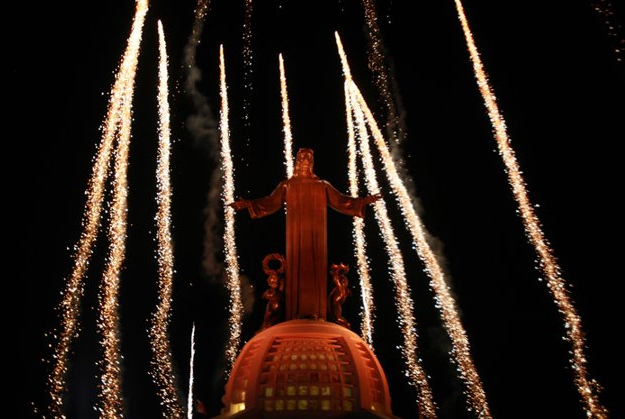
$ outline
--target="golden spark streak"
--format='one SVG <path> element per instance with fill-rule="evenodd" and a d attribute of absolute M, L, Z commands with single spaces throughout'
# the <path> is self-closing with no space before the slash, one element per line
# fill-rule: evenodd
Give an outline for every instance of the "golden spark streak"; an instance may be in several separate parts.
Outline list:
<path fill-rule="evenodd" d="M 407 284 L 403 259 L 390 220 L 384 200 L 378 200 L 374 205 L 374 213 L 382 234 L 390 263 L 392 280 L 395 287 L 399 318 L 398 322 L 404 339 L 402 347 L 402 353 L 408 369 L 407 373 L 411 382 L 418 390 L 418 402 L 426 418 L 436 418 L 436 407 L 426 374 L 421 365 L 418 354 L 416 323 L 414 316 L 414 308 L 409 285 Z M 361 106 L 357 101 L 353 91 L 353 82 L 346 80 L 348 84 L 349 98 L 358 124 L 360 151 L 363 161 L 366 182 L 369 193 L 373 195 L 380 193 L 372 157 L 369 147 L 369 137 L 367 133 L 365 118 Z"/>
<path fill-rule="evenodd" d="M 281 87 L 282 109 L 284 140 L 285 147 L 284 151 L 285 155 L 285 162 L 287 174 L 287 178 L 291 177 L 293 173 L 292 134 L 289 113 L 289 108 L 287 84 L 282 54 L 279 54 L 280 82 Z"/>
<path fill-rule="evenodd" d="M 243 308 L 241 298 L 241 285 L 239 275 L 239 269 L 235 237 L 235 211 L 228 204 L 234 202 L 234 171 L 230 146 L 229 131 L 229 114 L 223 44 L 220 48 L 220 71 L 221 105 L 220 125 L 221 139 L 221 152 L 223 176 L 223 183 L 222 201 L 224 205 L 224 217 L 226 222 L 224 236 L 226 271 L 228 279 L 227 285 L 230 293 L 230 335 L 226 351 L 229 362 L 229 368 L 232 368 L 237 356 L 240 339 Z"/>
<path fill-rule="evenodd" d="M 425 270 L 430 278 L 430 286 L 435 292 L 436 305 L 439 310 L 444 326 L 452 341 L 452 354 L 460 375 L 468 389 L 469 405 L 481 418 L 490 418 L 490 412 L 481 380 L 471 358 L 468 338 L 458 315 L 454 298 L 451 294 L 442 270 L 435 255 L 427 241 L 425 230 L 412 204 L 409 194 L 398 173 L 385 141 L 369 108 L 354 82 L 350 86 L 350 90 L 355 100 L 363 110 L 381 156 L 385 172 L 401 210 L 408 228 L 412 236 L 414 245 L 420 258 L 425 263 Z"/>
<path fill-rule="evenodd" d="M 191 334 L 191 349 L 189 373 L 188 399 L 187 402 L 187 419 L 193 419 L 193 404 L 194 374 L 194 370 L 195 348 L 195 322 L 193 322 Z"/>
<path fill-rule="evenodd" d="M 118 418 L 123 417 L 123 399 L 121 385 L 121 365 L 119 326 L 119 288 L 121 268 L 125 258 L 125 242 L 127 230 L 127 197 L 128 193 L 127 174 L 129 145 L 131 137 L 132 107 L 132 100 L 134 89 L 134 77 L 137 71 L 134 65 L 132 77 L 128 78 L 123 88 L 119 131 L 117 133 L 117 148 L 115 152 L 115 161 L 111 211 L 108 234 L 109 244 L 109 250 L 106 266 L 99 293 L 99 317 L 97 323 L 98 328 L 102 336 L 100 342 L 104 351 L 103 359 L 100 365 L 102 372 L 99 394 L 101 405 L 99 410 L 103 418 Z M 135 63 L 138 59 L 138 50 L 135 59 Z M 147 0 L 143 2 L 147 7 Z"/>
<path fill-rule="evenodd" d="M 53 355 L 53 368 L 47 380 L 51 399 L 50 412 L 54 417 L 65 418 L 63 411 L 63 398 L 66 391 L 66 377 L 68 369 L 68 359 L 73 340 L 79 333 L 80 302 L 84 291 L 84 277 L 89 265 L 93 245 L 98 233 L 106 183 L 113 145 L 121 118 L 120 109 L 128 90 L 127 85 L 132 85 L 135 76 L 142 29 L 148 7 L 148 0 L 137 1 L 136 10 L 130 36 L 110 94 L 109 103 L 101 140 L 97 150 L 87 190 L 87 200 L 82 222 L 83 230 L 78 242 L 74 247 L 74 264 L 71 275 L 66 283 L 58 309 L 61 317 L 59 333 Z"/>
<path fill-rule="evenodd" d="M 399 316 L 399 323 L 404 339 L 402 354 L 406 363 L 411 383 L 416 387 L 418 395 L 418 402 L 426 418 L 436 418 L 436 405 L 433 400 L 432 392 L 418 356 L 416 324 L 413 314 L 414 310 L 410 289 L 406 281 L 403 261 L 383 199 L 378 201 L 374 205 L 375 215 L 383 237 L 391 264 L 392 278 L 395 287 Z M 352 80 L 349 65 L 339 35 L 335 32 L 335 36 L 345 78 L 345 84 L 347 108 L 353 112 L 357 121 L 360 140 L 360 150 L 364 165 L 366 182 L 370 194 L 376 194 L 380 191 L 378 185 L 372 158 L 368 143 L 369 139 L 363 109 L 354 92 L 355 85 Z M 353 123 L 348 123 L 348 129 L 353 129 Z"/>
<path fill-rule="evenodd" d="M 156 198 L 158 205 L 156 220 L 156 233 L 158 246 L 157 255 L 159 278 L 159 299 L 156 311 L 152 318 L 152 326 L 149 331 L 153 357 L 151 361 L 152 367 L 151 375 L 157 387 L 157 393 L 164 410 L 163 416 L 169 418 L 182 418 L 184 414 L 178 395 L 173 373 L 171 350 L 168 333 L 168 329 L 170 321 L 171 301 L 173 283 L 174 259 L 171 236 L 171 201 L 170 168 L 170 111 L 168 99 L 168 67 L 165 37 L 162 24 L 159 19 L 158 24 L 159 48 L 159 80 L 157 97 L 159 108 L 159 121 L 158 132 L 159 140 L 157 174 L 157 194 Z"/>
<path fill-rule="evenodd" d="M 370 269 L 366 254 L 366 244 L 364 228 L 364 219 L 359 217 L 353 217 L 353 235 L 355 246 L 355 254 L 362 295 L 361 334 L 364 340 L 366 340 L 370 347 L 373 347 L 373 330 L 374 306 L 370 275 Z M 358 179 L 356 159 L 357 155 L 352 106 L 349 97 L 348 86 L 346 81 L 345 86 L 345 95 L 346 115 L 348 130 L 348 150 L 349 160 L 348 169 L 350 188 L 350 194 L 354 197 L 358 196 Z"/>
<path fill-rule="evenodd" d="M 369 47 L 367 53 L 368 66 L 374 74 L 374 81 L 380 96 L 383 100 L 386 109 L 387 123 L 386 121 L 387 133 L 397 143 L 403 140 L 404 135 L 393 96 L 390 87 L 390 76 L 388 71 L 384 64 L 385 60 L 385 50 L 377 21 L 377 14 L 375 9 L 375 5 L 372 0 L 362 0 L 363 7 L 365 14 L 365 20 L 367 25 L 367 29 L 366 33 L 369 39 Z"/>
<path fill-rule="evenodd" d="M 561 275 L 561 270 L 540 226 L 540 222 L 529 199 L 527 189 L 507 133 L 505 121 L 499 110 L 495 95 L 490 86 L 461 2 L 454 0 L 472 62 L 477 83 L 489 115 L 500 154 L 503 160 L 510 185 L 517 202 L 528 240 L 534 247 L 539 259 L 539 267 L 546 278 L 547 285 L 564 323 L 566 340 L 571 344 L 571 356 L 569 360 L 574 373 L 574 380 L 584 405 L 587 416 L 594 419 L 607 418 L 607 411 L 601 404 L 598 398 L 599 385 L 589 377 L 586 367 L 587 361 L 584 353 L 585 341 L 580 318 L 572 302 L 564 279 Z"/>

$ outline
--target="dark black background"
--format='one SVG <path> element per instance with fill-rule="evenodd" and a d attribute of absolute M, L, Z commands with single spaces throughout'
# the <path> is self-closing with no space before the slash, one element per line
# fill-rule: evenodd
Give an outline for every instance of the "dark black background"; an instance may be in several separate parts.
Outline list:
<path fill-rule="evenodd" d="M 407 114 L 406 164 L 415 182 L 425 225 L 441 242 L 449 276 L 494 417 L 503 418 L 584 418 L 572 380 L 560 318 L 535 265 L 535 256 L 524 235 L 476 84 L 453 1 L 410 2 L 396 0 L 378 3 L 381 31 L 392 60 Z M 587 1 L 466 1 L 465 7 L 534 202 L 570 286 L 587 335 L 590 374 L 605 387 L 601 399 L 615 418 L 625 415 L 620 394 L 622 348 L 616 342 L 621 326 L 621 219 L 617 201 L 622 193 L 620 148 L 624 139 L 625 66 L 617 62 L 604 22 Z M 54 342 L 44 336 L 59 324 L 55 311 L 64 279 L 71 271 L 71 249 L 78 238 L 86 185 L 116 67 L 124 49 L 134 10 L 133 1 L 69 2 L 18 5 L 6 18 L 8 108 L 6 166 L 18 162 L 6 175 L 10 200 L 8 277 L 7 306 L 6 323 L 10 326 L 3 344 L 19 354 L 7 360 L 15 369 L 17 418 L 44 411 L 47 344 Z M 205 145 L 194 143 L 183 124 L 193 109 L 183 95 L 182 54 L 192 26 L 194 1 L 154 1 L 146 22 L 136 86 L 131 152 L 128 253 L 122 278 L 121 301 L 124 390 L 128 418 L 152 418 L 160 415 L 153 384 L 147 374 L 149 362 L 147 327 L 156 303 L 156 273 L 153 219 L 155 211 L 157 19 L 162 19 L 167 37 L 171 71 L 173 215 L 176 270 L 171 337 L 182 397 L 186 398 L 191 323 L 197 323 L 196 395 L 217 415 L 222 393 L 228 293 L 202 272 L 204 210 L 213 163 Z M 284 177 L 277 56 L 281 51 L 286 59 L 295 147 L 314 147 L 317 174 L 347 192 L 345 119 L 341 69 L 333 37 L 335 29 L 341 33 L 356 81 L 378 116 L 382 115 L 366 59 L 363 13 L 359 2 L 343 0 L 309 2 L 255 1 L 253 19 L 253 83 L 249 129 L 242 124 L 243 87 L 242 36 L 244 1 L 212 1 L 198 55 L 204 78 L 200 86 L 218 115 L 218 46 L 225 44 L 238 196 L 264 196 Z M 428 282 L 392 204 L 413 292 L 421 352 L 442 418 L 467 418 L 461 384 L 448 360 L 449 341 L 439 321 Z M 406 383 L 397 346 L 401 343 L 382 244 L 371 211 L 367 217 L 377 311 L 375 349 L 389 379 L 395 415 L 415 418 L 415 393 Z M 96 400 L 99 351 L 93 310 L 106 246 L 101 239 L 86 283 L 82 334 L 76 342 L 69 379 L 68 416 L 91 417 Z M 254 286 L 254 313 L 244 320 L 244 339 L 249 339 L 261 322 L 265 281 L 259 262 L 266 253 L 283 250 L 283 215 L 252 221 L 243 213 L 236 218 L 241 268 Z M 349 218 L 330 214 L 330 260 L 352 262 Z M 352 324 L 358 324 L 358 293 L 345 309 Z"/>

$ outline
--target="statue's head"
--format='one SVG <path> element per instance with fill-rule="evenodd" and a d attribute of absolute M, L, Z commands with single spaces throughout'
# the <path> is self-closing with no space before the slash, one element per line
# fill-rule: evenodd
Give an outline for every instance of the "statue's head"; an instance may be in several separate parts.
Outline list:
<path fill-rule="evenodd" d="M 298 176 L 313 176 L 313 167 L 314 163 L 313 150 L 308 148 L 300 148 L 297 153 L 296 157 L 295 166 L 295 174 Z"/>

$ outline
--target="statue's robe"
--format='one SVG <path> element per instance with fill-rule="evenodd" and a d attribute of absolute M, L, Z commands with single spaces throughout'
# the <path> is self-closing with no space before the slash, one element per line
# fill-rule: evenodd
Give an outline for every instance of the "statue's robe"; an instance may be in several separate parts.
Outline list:
<path fill-rule="evenodd" d="M 285 278 L 285 319 L 306 318 L 327 319 L 327 284 L 328 280 L 327 265 L 327 206 L 346 215 L 363 217 L 366 205 L 364 198 L 355 198 L 342 194 L 327 182 L 316 177 L 293 176 L 279 184 L 268 197 L 250 200 L 249 212 L 252 218 L 260 218 L 278 211 L 286 201 L 286 255 Z"/>

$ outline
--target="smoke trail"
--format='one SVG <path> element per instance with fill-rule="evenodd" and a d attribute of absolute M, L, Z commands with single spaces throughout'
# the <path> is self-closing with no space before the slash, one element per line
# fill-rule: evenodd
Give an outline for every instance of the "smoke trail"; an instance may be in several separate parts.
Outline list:
<path fill-rule="evenodd" d="M 193 137 L 196 145 L 199 147 L 208 147 L 211 156 L 216 163 L 219 158 L 219 142 L 218 127 L 208 100 L 199 89 L 199 84 L 202 79 L 202 73 L 196 62 L 197 49 L 200 43 L 204 25 L 204 21 L 209 9 L 209 4 L 208 0 L 199 0 L 195 10 L 195 14 L 192 32 L 184 48 L 184 52 L 183 65 L 186 72 L 186 78 L 184 82 L 185 93 L 192 103 L 195 113 L 188 117 L 186 121 L 186 127 Z"/>
<path fill-rule="evenodd" d="M 357 217 L 353 217 L 353 235 L 355 247 L 354 251 L 357 262 L 357 267 L 359 276 L 362 295 L 361 330 L 361 336 L 368 343 L 370 347 L 373 347 L 373 331 L 374 309 L 373 295 L 371 285 L 370 270 L 366 254 L 366 244 L 364 228 L 364 219 Z M 350 194 L 354 197 L 358 196 L 358 178 L 356 161 L 357 155 L 355 135 L 353 119 L 353 112 L 347 84 L 345 84 L 345 95 L 346 115 L 348 130 L 348 152 L 349 158 L 348 167 L 348 171 L 350 187 Z"/>
<path fill-rule="evenodd" d="M 500 154 L 503 160 L 508 178 L 514 197 L 517 202 L 528 240 L 534 247 L 539 259 L 539 267 L 546 279 L 547 285 L 564 323 L 565 329 L 565 338 L 571 345 L 570 357 L 569 361 L 573 370 L 575 384 L 583 402 L 586 415 L 590 418 L 600 419 L 607 418 L 607 411 L 598 400 L 599 385 L 589 377 L 586 366 L 587 362 L 584 352 L 585 342 L 580 319 L 570 297 L 565 280 L 561 275 L 561 270 L 540 226 L 540 222 L 529 199 L 527 189 L 507 133 L 505 121 L 499 110 L 496 98 L 490 86 L 461 2 L 454 0 L 465 37 L 478 86 L 489 115 Z"/>
<path fill-rule="evenodd" d="M 423 413 L 426 418 L 435 418 L 437 408 L 433 400 L 432 392 L 418 355 L 416 323 L 414 316 L 414 307 L 409 286 L 406 279 L 403 258 L 396 239 L 384 201 L 379 199 L 374 206 L 375 216 L 379 226 L 391 264 L 392 278 L 396 293 L 395 301 L 398 307 L 399 323 L 403 336 L 402 355 L 407 365 L 407 374 L 410 379 L 410 383 L 417 388 L 419 406 L 423 409 Z M 369 137 L 367 133 L 365 118 L 361 107 L 353 91 L 353 82 L 347 77 L 346 82 L 350 102 L 358 124 L 360 152 L 363 160 L 366 183 L 370 194 L 378 194 L 380 190 L 378 185 L 372 156 L 369 147 Z"/>
<path fill-rule="evenodd" d="M 593 0 L 591 3 L 593 8 L 601 17 L 606 28 L 607 33 L 614 45 L 613 50 L 617 61 L 621 63 L 625 62 L 625 38 L 623 35 L 623 31 L 622 26 L 618 23 L 618 19 L 615 15 L 614 7 L 609 0 Z"/>
<path fill-rule="evenodd" d="M 223 265 L 218 260 L 217 256 L 222 246 L 220 228 L 220 202 L 221 172 L 218 167 L 220 150 L 218 125 L 207 97 L 199 89 L 199 84 L 202 79 L 202 73 L 196 61 L 197 49 L 200 43 L 204 25 L 204 21 L 209 9 L 209 0 L 198 0 L 196 8 L 192 32 L 184 49 L 184 67 L 186 72 L 185 87 L 185 93 L 193 105 L 194 113 L 187 118 L 186 127 L 193 138 L 196 147 L 208 150 L 209 155 L 216 168 L 211 173 L 206 201 L 204 231 L 203 269 L 210 278 L 222 280 L 223 274 Z"/>
<path fill-rule="evenodd" d="M 159 46 L 159 81 L 158 88 L 159 120 L 158 132 L 159 140 L 157 172 L 157 197 L 158 209 L 156 219 L 158 249 L 157 254 L 159 278 L 159 300 L 156 311 L 153 315 L 152 326 L 149 331 L 153 357 L 151 361 L 152 367 L 151 375 L 158 389 L 157 393 L 164 410 L 164 416 L 168 418 L 183 418 L 183 411 L 178 396 L 172 364 L 171 350 L 168 333 L 168 328 L 170 321 L 174 258 L 171 237 L 171 200 L 170 171 L 170 112 L 168 98 L 168 77 L 166 43 L 162 23 L 159 19 L 158 24 Z"/>
<path fill-rule="evenodd" d="M 430 286 L 435 293 L 436 305 L 439 310 L 444 325 L 451 339 L 453 347 L 452 353 L 453 359 L 458 367 L 460 375 L 468 389 L 469 408 L 475 410 L 480 417 L 489 418 L 490 414 L 482 384 L 470 354 L 470 347 L 466 333 L 459 318 L 454 298 L 451 294 L 446 282 L 443 271 L 427 239 L 424 227 L 414 208 L 408 191 L 401 179 L 396 166 L 382 135 L 372 114 L 358 88 L 349 75 L 349 70 L 343 70 L 349 82 L 349 90 L 357 109 L 362 110 L 382 158 L 385 173 L 393 191 L 413 240 L 414 245 L 420 258 L 424 262 L 426 271 L 430 278 Z M 337 34 L 337 43 L 343 66 L 348 67 L 347 59 Z"/>
<path fill-rule="evenodd" d="M 84 291 L 84 277 L 89 265 L 93 245 L 98 233 L 106 183 L 113 145 L 120 121 L 124 113 L 121 109 L 122 105 L 130 101 L 135 76 L 143 24 L 148 7 L 148 0 L 139 0 L 137 5 L 129 39 L 111 91 L 107 113 L 103 129 L 102 138 L 97 150 L 87 190 L 87 199 L 82 224 L 83 230 L 78 242 L 74 247 L 74 264 L 71 275 L 66 283 L 58 309 L 61 317 L 61 323 L 53 355 L 53 367 L 47 382 L 51 399 L 50 412 L 55 417 L 64 418 L 63 407 L 64 403 L 63 398 L 66 391 L 66 377 L 68 369 L 68 359 L 73 339 L 79 335 L 80 302 Z"/>
<path fill-rule="evenodd" d="M 290 119 L 289 115 L 287 83 L 286 79 L 283 59 L 281 54 L 279 54 L 280 82 L 281 87 L 282 109 L 283 125 L 285 149 L 284 148 L 285 158 L 285 162 L 287 174 L 287 178 L 291 177 L 293 173 L 293 164 L 292 141 L 292 135 Z"/>
<path fill-rule="evenodd" d="M 193 414 L 194 386 L 194 373 L 195 351 L 195 322 L 193 322 L 191 334 L 191 352 L 190 356 L 189 379 L 188 393 L 187 410 L 187 419 L 193 419 Z"/>
<path fill-rule="evenodd" d="M 241 286 L 236 245 L 234 224 L 235 220 L 235 210 L 226 204 L 234 202 L 234 171 L 230 146 L 229 131 L 229 114 L 223 45 L 220 45 L 220 74 L 221 108 L 220 124 L 221 138 L 221 153 L 223 168 L 223 184 L 222 201 L 224 205 L 224 213 L 225 223 L 224 240 L 226 255 L 226 270 L 228 278 L 227 284 L 230 294 L 230 335 L 226 352 L 229 363 L 229 369 L 231 369 L 236 359 L 240 340 L 243 309 L 241 298 Z"/>

